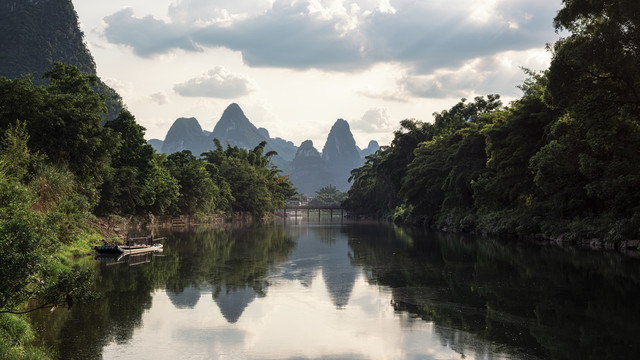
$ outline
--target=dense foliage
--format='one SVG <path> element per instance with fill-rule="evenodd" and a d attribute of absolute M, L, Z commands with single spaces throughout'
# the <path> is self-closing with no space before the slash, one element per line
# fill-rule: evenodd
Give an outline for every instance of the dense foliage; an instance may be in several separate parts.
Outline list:
<path fill-rule="evenodd" d="M 114 119 L 103 125 L 103 116 L 107 110 L 104 96 L 94 92 L 96 76 L 83 74 L 77 67 L 56 62 L 53 69 L 45 73 L 47 85 L 35 85 L 27 75 L 14 80 L 0 77 L 0 259 L 0 322 L 0 358 L 43 357 L 39 349 L 30 349 L 24 345 L 32 336 L 27 329 L 7 337 L 11 326 L 23 324 L 16 314 L 38 308 L 82 301 L 90 295 L 91 273 L 67 266 L 63 257 L 56 254 L 81 248 L 86 251 L 91 240 L 99 237 L 94 225 L 95 215 L 108 216 L 214 213 L 232 210 L 249 213 L 259 217 L 282 206 L 296 193 L 291 182 L 269 163 L 273 152 L 263 154 L 266 143 L 259 144 L 254 150 L 221 147 L 199 158 L 186 151 L 169 155 L 157 154 L 144 139 L 144 128 L 137 124 L 133 115 L 124 110 Z"/>
<path fill-rule="evenodd" d="M 281 206 L 295 193 L 291 183 L 269 162 L 275 152 L 264 153 L 265 144 L 260 144 L 253 150 L 230 147 L 224 151 L 218 142 L 217 150 L 205 153 L 201 159 L 187 151 L 169 155 L 157 154 L 144 138 L 145 129 L 136 122 L 134 116 L 126 110 L 102 126 L 102 114 L 106 111 L 104 96 L 95 93 L 91 86 L 96 80 L 96 76 L 83 74 L 71 65 L 56 63 L 53 69 L 45 74 L 48 80 L 48 86 L 34 85 L 28 76 L 12 80 L 0 78 L 0 134 L 8 134 L 7 130 L 20 123 L 28 137 L 27 149 L 38 154 L 43 165 L 64 169 L 74 187 L 70 190 L 86 203 L 86 208 L 99 215 L 177 214 L 212 213 L 230 210 L 248 212 L 260 216 Z M 6 162 L 22 172 L 31 172 L 20 176 L 34 175 L 39 169 L 27 159 L 14 159 L 15 154 L 5 152 Z"/>
<path fill-rule="evenodd" d="M 23 311 L 25 301 L 32 300 L 30 308 L 50 307 L 65 304 L 70 306 L 75 302 L 81 302 L 91 296 L 91 272 L 78 268 L 65 266 L 61 258 L 53 255 L 73 241 L 92 235 L 83 228 L 87 223 L 88 213 L 83 201 L 78 200 L 79 195 L 72 190 L 75 183 L 69 170 L 45 163 L 43 155 L 28 148 L 29 138 L 25 122 L 18 122 L 4 131 L 4 135 L 0 142 L 0 257 L 2 261 L 0 268 L 0 357 L 4 359 L 21 358 L 43 358 L 45 353 L 36 348 L 24 347 L 33 336 L 30 329 L 17 314 Z"/>
<path fill-rule="evenodd" d="M 521 87 L 524 95 L 504 108 L 496 96 L 479 97 L 472 103 L 464 101 L 436 115 L 433 124 L 404 119 L 391 144 L 368 157 L 364 166 L 351 172 L 353 184 L 344 205 L 354 212 L 392 218 L 397 221 L 437 227 L 503 233 L 565 235 L 575 238 L 601 237 L 612 241 L 640 236 L 640 57 L 639 48 L 640 6 L 635 0 L 595 1 L 564 0 L 564 6 L 555 19 L 556 28 L 570 33 L 552 47 L 553 57 L 549 70 L 541 73 L 528 72 L 529 78 Z"/>
<path fill-rule="evenodd" d="M 259 216 L 266 212 L 284 206 L 287 200 L 293 197 L 296 193 L 287 175 L 281 175 L 278 169 L 269 165 L 271 157 L 277 154 L 274 150 L 263 154 L 267 144 L 264 140 L 252 150 L 241 149 L 236 146 L 232 147 L 228 145 L 225 151 L 216 138 L 214 142 L 217 149 L 201 154 L 206 161 L 208 170 L 213 178 L 217 179 L 217 183 L 223 197 L 220 202 L 235 211 L 252 213 Z"/>
<path fill-rule="evenodd" d="M 346 193 L 339 191 L 335 185 L 330 184 L 330 185 L 323 187 L 316 191 L 316 195 L 309 203 L 309 205 L 314 206 L 340 206 L 346 197 Z"/>

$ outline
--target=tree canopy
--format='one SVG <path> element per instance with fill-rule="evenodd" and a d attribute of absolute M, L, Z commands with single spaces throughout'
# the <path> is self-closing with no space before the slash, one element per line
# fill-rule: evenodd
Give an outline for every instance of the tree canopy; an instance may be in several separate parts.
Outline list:
<path fill-rule="evenodd" d="M 250 150 L 229 147 L 224 151 L 219 143 L 216 150 L 198 157 L 186 151 L 169 155 L 157 154 L 144 138 L 145 129 L 136 123 L 134 115 L 125 110 L 114 119 L 103 124 L 102 116 L 106 110 L 104 96 L 94 93 L 95 76 L 84 74 L 71 65 L 57 63 L 46 75 L 47 85 L 35 85 L 27 75 L 13 80 L 0 77 L 0 259 L 0 313 L 17 313 L 26 310 L 26 300 L 32 300 L 36 307 L 56 305 L 69 300 L 80 301 L 89 293 L 90 273 L 64 266 L 55 254 L 63 247 L 85 242 L 94 235 L 90 230 L 96 215 L 193 214 L 209 214 L 231 210 L 251 213 L 258 217 L 281 206 L 296 193 L 290 181 L 269 161 L 275 152 L 264 153 L 265 142 Z"/>
<path fill-rule="evenodd" d="M 389 217 L 401 222 L 416 223 L 438 227 L 504 233 L 567 235 L 574 238 L 595 237 L 617 240 L 640 236 L 640 41 L 640 2 L 628 0 L 606 1 L 565 0 L 554 21 L 555 29 L 568 31 L 569 35 L 551 45 L 552 59 L 549 70 L 538 73 L 525 70 L 529 77 L 522 85 L 523 96 L 504 108 L 495 94 L 469 102 L 464 99 L 450 109 L 434 114 L 433 124 L 404 119 L 390 146 L 369 157 L 364 166 L 351 172 L 353 184 L 345 204 L 351 211 Z"/>
<path fill-rule="evenodd" d="M 340 206 L 346 197 L 346 193 L 339 191 L 336 186 L 330 184 L 330 185 L 323 187 L 316 192 L 316 196 L 310 201 L 309 205 L 316 206 Z"/>

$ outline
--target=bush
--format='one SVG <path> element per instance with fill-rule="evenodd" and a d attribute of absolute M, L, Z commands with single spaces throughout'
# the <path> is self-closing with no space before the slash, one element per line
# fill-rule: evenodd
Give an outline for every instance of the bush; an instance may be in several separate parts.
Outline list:
<path fill-rule="evenodd" d="M 34 334 L 29 323 L 21 316 L 12 314 L 0 313 L 0 359 L 7 360 L 38 359 L 50 359 L 45 349 L 25 345 L 34 338 Z"/>

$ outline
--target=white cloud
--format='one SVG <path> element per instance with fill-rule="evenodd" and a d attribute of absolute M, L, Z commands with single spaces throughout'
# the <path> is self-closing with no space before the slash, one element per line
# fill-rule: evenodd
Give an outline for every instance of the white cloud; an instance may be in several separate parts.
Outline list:
<path fill-rule="evenodd" d="M 167 129 L 160 126 L 177 118 L 195 116 L 210 129 L 230 100 L 207 97 L 182 96 L 171 90 L 176 86 L 207 80 L 213 65 L 223 66 L 226 71 L 259 82 L 260 88 L 240 99 L 251 120 L 268 128 L 271 133 L 296 142 L 312 138 L 316 144 L 323 144 L 329 128 L 338 117 L 360 122 L 364 113 L 372 109 L 385 109 L 395 123 L 404 118 L 415 118 L 430 122 L 432 112 L 448 108 L 461 98 L 500 92 L 504 100 L 521 94 L 516 87 L 525 77 L 519 66 L 540 70 L 547 68 L 550 55 L 543 50 L 544 45 L 562 36 L 554 33 L 551 20 L 562 6 L 562 0 L 497 0 L 482 9 L 490 20 L 483 22 L 471 15 L 486 2 L 479 0 L 142 0 L 133 2 L 121 0 L 99 3 L 88 0 L 73 0 L 98 67 L 98 74 L 121 94 L 128 107 L 153 137 L 163 137 Z M 392 137 L 392 132 L 360 135 L 354 131 L 358 144 L 365 145 L 372 136 L 383 144 Z M 169 101 L 159 107 L 162 90 Z M 262 103 L 268 104 L 270 110 L 260 111 Z"/>
<path fill-rule="evenodd" d="M 249 94 L 255 87 L 252 80 L 240 74 L 231 73 L 222 67 L 218 66 L 199 77 L 191 79 L 183 83 L 174 85 L 174 91 L 180 95 L 188 97 L 208 97 L 226 99 L 232 99 Z"/>
<path fill-rule="evenodd" d="M 380 91 L 367 90 L 359 91 L 358 94 L 372 99 L 378 99 L 386 101 L 401 102 L 405 102 L 409 101 L 410 94 L 405 90 L 403 86 L 399 86 L 398 89 L 391 91 L 386 90 Z"/>
<path fill-rule="evenodd" d="M 112 88 L 122 96 L 129 95 L 134 93 L 134 85 L 130 82 L 122 81 L 118 79 L 109 77 L 103 77 L 102 79 L 105 83 L 107 85 Z"/>
<path fill-rule="evenodd" d="M 160 54 L 168 53 L 177 49 L 194 52 L 203 51 L 201 47 L 193 42 L 189 33 L 195 28 L 177 23 L 168 23 L 163 20 L 159 20 L 151 16 L 147 16 L 143 18 L 134 17 L 133 9 L 126 8 L 104 18 L 107 25 L 105 29 L 105 37 L 109 42 L 130 47 L 137 56 L 144 57 L 149 57 Z"/>
<path fill-rule="evenodd" d="M 162 91 L 163 92 L 159 92 L 151 94 L 148 98 L 150 102 L 156 103 L 159 105 L 164 105 L 168 103 L 168 97 L 166 93 Z"/>
<path fill-rule="evenodd" d="M 350 122 L 351 127 L 355 130 L 367 133 L 389 132 L 393 130 L 397 127 L 397 123 L 391 120 L 391 117 L 386 109 L 380 108 L 371 108 L 359 119 L 354 120 Z"/>
<path fill-rule="evenodd" d="M 516 96 L 519 92 L 515 86 L 520 84 L 525 77 L 522 68 L 527 68 L 535 71 L 544 70 L 549 66 L 550 54 L 543 49 L 533 49 L 522 51 L 506 51 L 493 55 L 474 59 L 457 68 L 438 70 L 430 74 L 425 75 L 410 73 L 398 81 L 398 88 L 406 92 L 410 96 L 428 98 L 461 97 L 470 97 L 492 93 L 496 93 L 508 96 Z"/>
<path fill-rule="evenodd" d="M 180 23 L 193 23 L 201 25 L 223 23 L 260 14 L 271 8 L 273 0 L 218 0 L 214 1 L 208 0 L 179 0 L 175 3 L 172 3 L 169 7 L 169 16 L 173 22 Z"/>
<path fill-rule="evenodd" d="M 391 6 L 390 2 L 328 0 L 276 1 L 271 5 L 269 1 L 263 0 L 254 8 L 250 8 L 247 1 L 214 3 L 202 0 L 183 0 L 169 8 L 171 23 L 148 16 L 141 18 L 134 17 L 132 9 L 124 9 L 106 18 L 105 36 L 110 42 L 131 47 L 136 54 L 146 57 L 171 52 L 180 49 L 186 51 L 201 51 L 205 47 L 224 47 L 241 52 L 245 63 L 255 67 L 280 67 L 302 69 L 314 68 L 347 72 L 357 69 L 365 69 L 382 62 L 401 62 L 413 67 L 417 74 L 430 74 L 436 69 L 458 67 L 472 59 L 509 50 L 525 50 L 542 46 L 555 36 L 550 21 L 558 7 L 559 0 L 536 2 L 521 0 L 497 0 L 481 2 L 466 0 L 452 0 L 444 7 L 443 1 L 425 2 L 398 0 Z"/>

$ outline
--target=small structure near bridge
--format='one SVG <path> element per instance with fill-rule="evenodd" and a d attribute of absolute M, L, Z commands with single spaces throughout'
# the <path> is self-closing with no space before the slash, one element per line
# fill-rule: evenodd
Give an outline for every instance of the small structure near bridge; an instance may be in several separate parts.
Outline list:
<path fill-rule="evenodd" d="M 306 214 L 309 220 L 311 217 L 311 212 L 318 212 L 318 220 L 320 220 L 323 213 L 327 214 L 327 211 L 331 219 L 333 219 L 334 214 L 340 214 L 340 218 L 343 219 L 345 214 L 344 209 L 339 206 L 318 206 L 308 205 L 298 206 L 286 205 L 283 209 L 283 217 L 286 221 L 287 216 L 291 216 L 298 217 L 298 214 L 302 215 Z"/>

